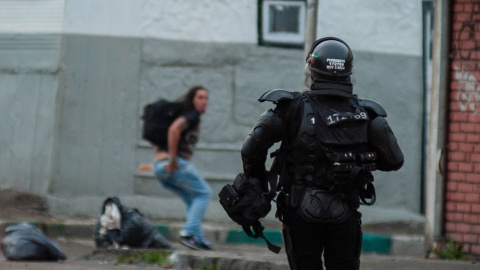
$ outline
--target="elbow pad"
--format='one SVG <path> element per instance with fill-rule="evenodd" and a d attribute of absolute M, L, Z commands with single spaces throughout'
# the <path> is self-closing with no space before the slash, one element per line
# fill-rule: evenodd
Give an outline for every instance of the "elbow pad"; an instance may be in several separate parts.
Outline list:
<path fill-rule="evenodd" d="M 262 177 L 265 171 L 265 163 L 269 148 L 275 143 L 282 140 L 285 129 L 283 121 L 273 110 L 268 110 L 260 116 L 255 126 L 251 130 L 243 144 L 241 152 L 244 170 L 245 174 L 251 176 Z"/>
<path fill-rule="evenodd" d="M 403 166 L 404 158 L 403 154 L 397 142 L 397 140 L 386 120 L 384 117 L 376 117 L 369 122 L 368 131 L 368 137 L 369 145 L 374 148 L 378 155 L 377 162 L 377 169 L 384 171 L 398 170 Z"/>

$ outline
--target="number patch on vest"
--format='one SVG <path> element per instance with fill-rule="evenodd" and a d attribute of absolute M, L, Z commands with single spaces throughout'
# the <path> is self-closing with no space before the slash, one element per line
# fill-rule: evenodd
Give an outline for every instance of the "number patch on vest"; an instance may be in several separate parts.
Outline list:
<path fill-rule="evenodd" d="M 368 120 L 369 118 L 366 112 L 353 113 L 345 112 L 343 113 L 336 113 L 328 115 L 325 118 L 327 126 L 330 126 L 345 122 L 352 121 L 361 121 Z"/>

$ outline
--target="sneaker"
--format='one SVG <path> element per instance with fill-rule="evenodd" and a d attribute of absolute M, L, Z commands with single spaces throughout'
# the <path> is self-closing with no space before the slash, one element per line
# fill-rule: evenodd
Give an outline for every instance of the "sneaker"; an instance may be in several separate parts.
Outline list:
<path fill-rule="evenodd" d="M 203 247 L 204 250 L 213 250 L 211 243 L 203 242 L 198 244 Z"/>
<path fill-rule="evenodd" d="M 193 236 L 180 236 L 180 243 L 192 249 L 199 250 L 212 250 L 211 246 L 209 244 L 201 242 L 195 240 Z"/>

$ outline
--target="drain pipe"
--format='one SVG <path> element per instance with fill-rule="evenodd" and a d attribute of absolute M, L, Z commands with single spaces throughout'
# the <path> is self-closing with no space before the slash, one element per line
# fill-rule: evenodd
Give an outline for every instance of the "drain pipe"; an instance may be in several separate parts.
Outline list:
<path fill-rule="evenodd" d="M 449 31 L 450 19 L 450 0 L 435 0 L 434 30 L 433 41 L 432 85 L 430 91 L 430 102 L 428 128 L 428 138 L 426 183 L 425 206 L 425 236 L 426 250 L 428 251 L 432 244 L 442 239 L 444 235 L 444 191 L 446 176 L 446 146 L 447 142 L 446 137 L 448 128 L 447 123 L 448 109 L 448 86 L 450 76 L 448 74 L 450 61 L 448 57 L 449 51 L 450 35 Z"/>
<path fill-rule="evenodd" d="M 317 25 L 318 0 L 308 0 L 307 2 L 306 23 L 305 36 L 304 53 L 303 57 L 306 57 L 311 48 L 311 46 L 316 39 Z M 304 89 L 310 89 L 311 82 L 310 71 L 307 69 L 305 69 L 304 74 L 304 86 L 303 84 Z M 306 58 L 301 58 L 304 59 Z"/>

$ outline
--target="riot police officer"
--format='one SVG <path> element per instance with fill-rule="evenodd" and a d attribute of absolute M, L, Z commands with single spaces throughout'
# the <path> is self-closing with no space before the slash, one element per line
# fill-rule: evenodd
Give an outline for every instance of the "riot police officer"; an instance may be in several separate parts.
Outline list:
<path fill-rule="evenodd" d="M 357 210 L 361 204 L 372 205 L 375 201 L 372 171 L 377 170 L 388 171 L 401 169 L 403 162 L 403 154 L 391 129 L 385 119 L 387 115 L 384 109 L 374 101 L 362 99 L 353 94 L 351 81 L 353 54 L 347 43 L 336 37 L 325 37 L 314 42 L 305 61 L 311 73 L 312 83 L 310 89 L 302 92 L 292 92 L 284 90 L 271 90 L 263 94 L 258 100 L 273 102 L 277 107 L 262 114 L 244 142 L 241 152 L 244 174 L 236 179 L 228 196 L 220 196 L 220 201 L 231 217 L 245 228 L 253 224 L 252 219 L 265 216 L 270 209 L 259 203 L 243 202 L 243 208 L 237 203 L 242 201 L 241 186 L 250 179 L 256 179 L 250 184 L 262 193 L 258 202 L 269 202 L 278 190 L 276 216 L 282 221 L 284 242 L 291 269 L 323 269 L 323 263 L 327 269 L 359 269 L 362 233 L 361 228 L 361 214 Z M 280 149 L 272 153 L 275 159 L 269 172 L 265 166 L 268 150 L 273 144 L 281 141 Z M 278 174 L 279 178 L 278 187 L 275 181 Z"/>

